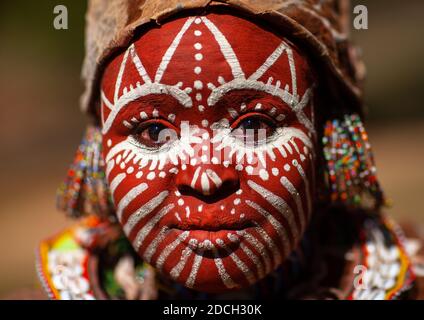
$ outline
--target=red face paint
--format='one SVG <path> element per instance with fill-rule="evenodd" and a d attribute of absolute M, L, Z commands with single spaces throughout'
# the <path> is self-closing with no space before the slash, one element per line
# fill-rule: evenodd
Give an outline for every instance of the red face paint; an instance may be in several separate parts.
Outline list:
<path fill-rule="evenodd" d="M 188 287 L 207 292 L 216 292 L 249 286 L 278 267 L 296 246 L 304 231 L 312 210 L 314 150 L 314 123 L 312 109 L 312 87 L 311 72 L 303 55 L 288 41 L 246 20 L 228 15 L 209 14 L 201 17 L 180 18 L 149 31 L 131 45 L 126 52 L 115 58 L 105 71 L 102 83 L 102 115 L 104 154 L 107 166 L 107 175 L 120 223 L 139 255 L 163 274 Z"/>

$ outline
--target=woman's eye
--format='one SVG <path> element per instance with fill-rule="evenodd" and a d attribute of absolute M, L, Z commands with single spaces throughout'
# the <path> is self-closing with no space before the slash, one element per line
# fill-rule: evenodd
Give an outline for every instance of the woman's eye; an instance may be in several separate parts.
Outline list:
<path fill-rule="evenodd" d="M 239 139 L 244 141 L 247 144 L 252 144 L 256 145 L 262 142 L 266 142 L 269 137 L 274 133 L 276 127 L 272 120 L 268 119 L 263 116 L 254 115 L 246 117 L 238 122 L 237 127 L 233 130 L 233 134 Z"/>
<path fill-rule="evenodd" d="M 168 142 L 173 140 L 177 137 L 177 133 L 172 129 L 160 123 L 150 123 L 150 124 L 142 126 L 138 129 L 134 135 L 137 140 L 142 144 L 148 147 L 157 148 L 163 145 Z"/>

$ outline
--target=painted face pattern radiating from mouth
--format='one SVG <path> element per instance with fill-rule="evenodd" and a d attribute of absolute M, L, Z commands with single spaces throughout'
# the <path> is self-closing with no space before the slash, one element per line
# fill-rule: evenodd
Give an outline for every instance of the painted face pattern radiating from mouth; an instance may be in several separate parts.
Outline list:
<path fill-rule="evenodd" d="M 207 292 L 216 292 L 249 286 L 273 271 L 296 247 L 307 225 L 312 209 L 314 150 L 315 133 L 312 107 L 313 81 L 306 59 L 290 42 L 242 18 L 223 14 L 209 14 L 205 16 L 180 18 L 148 31 L 108 65 L 103 76 L 101 92 L 102 104 L 101 113 L 106 171 L 118 218 L 126 234 L 141 257 L 163 274 L 188 287 Z"/>

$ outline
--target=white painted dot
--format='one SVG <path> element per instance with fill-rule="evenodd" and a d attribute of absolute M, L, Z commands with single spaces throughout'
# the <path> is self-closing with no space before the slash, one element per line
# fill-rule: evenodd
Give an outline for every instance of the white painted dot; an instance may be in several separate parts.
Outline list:
<path fill-rule="evenodd" d="M 235 210 L 233 207 L 230 212 L 233 216 L 235 214 Z"/>
<path fill-rule="evenodd" d="M 300 156 L 300 160 L 303 162 L 304 162 L 306 158 L 305 157 L 302 153 Z"/>
<path fill-rule="evenodd" d="M 204 119 L 203 121 L 202 119 L 201 125 L 202 123 L 202 127 L 207 128 L 209 124 L 208 120 Z"/>
<path fill-rule="evenodd" d="M 183 169 L 181 170 L 186 170 L 187 168 L 186 164 L 182 164 L 181 168 Z"/>
<path fill-rule="evenodd" d="M 142 171 L 139 171 L 138 173 L 137 171 L 136 178 L 139 179 L 143 176 L 143 172 Z"/>
<path fill-rule="evenodd" d="M 125 169 L 126 165 L 126 163 L 125 162 L 121 162 L 120 167 L 121 169 Z"/>
<path fill-rule="evenodd" d="M 203 205 L 199 205 L 198 208 L 198 212 L 202 212 L 203 208 Z"/>
<path fill-rule="evenodd" d="M 203 89 L 203 85 L 202 81 L 198 80 L 197 80 L 195 81 L 194 82 L 194 87 L 196 90 L 200 90 Z"/>
<path fill-rule="evenodd" d="M 128 174 L 132 174 L 134 171 L 134 169 L 131 165 L 129 168 L 128 166 L 127 173 Z"/>
<path fill-rule="evenodd" d="M 242 171 L 244 167 L 243 166 L 242 164 L 237 164 L 235 168 L 237 171 Z"/>
<path fill-rule="evenodd" d="M 236 198 L 233 203 L 235 204 L 233 205 L 239 205 L 241 202 L 240 198 Z"/>
<path fill-rule="evenodd" d="M 298 166 L 298 162 L 295 158 L 292 162 L 292 163 L 294 166 Z"/>
<path fill-rule="evenodd" d="M 177 203 L 179 203 L 177 204 L 181 206 L 184 205 L 184 200 L 180 198 Z"/>
<path fill-rule="evenodd" d="M 261 103 L 257 103 L 255 107 L 255 110 L 260 110 L 262 108 L 262 104 Z"/>
<path fill-rule="evenodd" d="M 157 117 L 159 116 L 159 113 L 157 109 L 154 109 L 152 113 L 152 116 L 156 118 Z"/>
<path fill-rule="evenodd" d="M 147 113 L 145 112 L 140 112 L 140 115 L 141 119 L 147 119 L 148 117 Z"/>
<path fill-rule="evenodd" d="M 202 163 L 208 163 L 208 159 L 207 155 L 202 155 L 201 158 Z"/>
<path fill-rule="evenodd" d="M 194 47 L 196 50 L 201 50 L 202 48 L 202 44 L 200 43 L 196 43 L 195 42 Z"/>
<path fill-rule="evenodd" d="M 159 174 L 159 177 L 164 178 L 166 175 L 167 174 L 163 171 L 162 170 Z"/>
<path fill-rule="evenodd" d="M 203 151 L 207 151 L 208 150 L 208 146 L 207 145 L 203 145 L 202 148 Z"/>
<path fill-rule="evenodd" d="M 223 161 L 223 166 L 227 168 L 228 168 L 230 163 L 228 160 L 224 160 L 226 161 Z"/>
<path fill-rule="evenodd" d="M 197 93 L 196 95 L 196 99 L 197 101 L 201 101 L 202 99 L 202 94 L 201 93 Z"/>
<path fill-rule="evenodd" d="M 218 164 L 219 163 L 219 159 L 216 157 L 212 157 L 211 161 L 213 165 L 214 164 Z"/>
<path fill-rule="evenodd" d="M 112 141 L 113 140 L 109 139 L 107 141 L 107 146 L 110 147 L 111 147 L 112 143 Z"/>
<path fill-rule="evenodd" d="M 116 163 L 119 164 L 120 163 L 122 159 L 122 155 L 120 154 L 119 154 L 116 159 Z"/>
<path fill-rule="evenodd" d="M 306 155 L 307 155 L 309 151 L 307 147 L 305 145 L 303 149 L 303 150 Z"/>
<path fill-rule="evenodd" d="M 209 139 L 209 133 L 208 132 L 204 132 L 202 135 L 202 139 L 205 140 Z"/>
<path fill-rule="evenodd" d="M 221 205 L 220 208 L 222 211 L 226 208 L 225 207 L 224 205 Z"/>
<path fill-rule="evenodd" d="M 174 192 L 177 197 L 180 197 L 181 195 L 181 193 L 177 190 Z"/>
<path fill-rule="evenodd" d="M 203 59 L 203 54 L 199 53 L 198 53 L 196 54 L 195 55 L 195 60 L 200 61 Z"/>
<path fill-rule="evenodd" d="M 195 36 L 201 36 L 202 34 L 203 33 L 199 30 L 195 30 L 194 33 Z"/>
<path fill-rule="evenodd" d="M 277 168 L 272 168 L 272 173 L 275 177 L 276 176 L 279 174 L 279 169 Z"/>
<path fill-rule="evenodd" d="M 151 180 L 155 179 L 156 175 L 155 172 L 151 172 L 147 175 L 147 179 L 150 180 Z"/>
<path fill-rule="evenodd" d="M 283 121 L 285 119 L 285 115 L 281 114 L 276 117 L 277 121 Z"/>
<path fill-rule="evenodd" d="M 174 122 L 176 117 L 176 115 L 174 114 L 169 114 L 168 116 L 168 120 L 172 122 Z"/>
<path fill-rule="evenodd" d="M 246 172 L 250 175 L 252 175 L 254 170 L 254 168 L 253 167 L 249 165 L 249 166 L 246 167 Z"/>
<path fill-rule="evenodd" d="M 199 111 L 202 112 L 206 109 L 205 108 L 203 105 L 199 105 L 198 108 Z"/>
<path fill-rule="evenodd" d="M 236 193 L 237 195 L 241 195 L 243 192 L 242 188 L 241 190 L 240 188 Z"/>
<path fill-rule="evenodd" d="M 173 174 L 177 174 L 179 171 L 175 166 L 174 168 L 172 168 L 168 171 Z"/>
<path fill-rule="evenodd" d="M 285 164 L 284 166 L 284 170 L 287 172 L 291 171 L 290 170 L 290 165 L 289 164 Z"/>
<path fill-rule="evenodd" d="M 269 178 L 269 174 L 265 169 L 261 169 L 259 172 L 259 175 L 262 180 L 267 181 Z"/>
<path fill-rule="evenodd" d="M 194 69 L 195 74 L 200 74 L 202 70 L 202 68 L 198 66 L 197 65 Z"/>
<path fill-rule="evenodd" d="M 195 166 L 197 163 L 197 159 L 196 158 L 192 158 L 190 161 L 190 165 L 193 166 Z"/>
<path fill-rule="evenodd" d="M 241 219 L 245 218 L 245 214 L 241 214 L 240 217 Z"/>
<path fill-rule="evenodd" d="M 200 24 L 201 22 L 201 18 L 197 17 L 194 22 L 196 23 L 194 24 Z"/>

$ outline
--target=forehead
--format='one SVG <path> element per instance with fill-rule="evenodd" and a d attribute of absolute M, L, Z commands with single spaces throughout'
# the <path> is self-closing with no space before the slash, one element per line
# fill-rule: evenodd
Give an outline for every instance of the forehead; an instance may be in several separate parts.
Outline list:
<path fill-rule="evenodd" d="M 156 28 L 151 29 L 134 41 L 129 50 L 119 55 L 108 65 L 103 76 L 102 87 L 103 97 L 115 107 L 120 97 L 126 92 L 150 82 L 178 88 L 181 100 L 187 102 L 186 108 L 193 108 L 197 111 L 203 111 L 215 103 L 220 96 L 214 89 L 224 87 L 226 92 L 232 89 L 253 89 L 260 84 L 269 84 L 278 89 L 286 90 L 298 101 L 310 85 L 310 72 L 307 61 L 301 52 L 287 40 L 246 19 L 226 14 L 211 13 L 205 16 L 180 18 L 166 23 Z M 168 91 L 157 89 L 159 93 Z M 113 108 L 105 108 L 107 113 Z M 107 118 L 108 114 L 102 115 Z"/>

